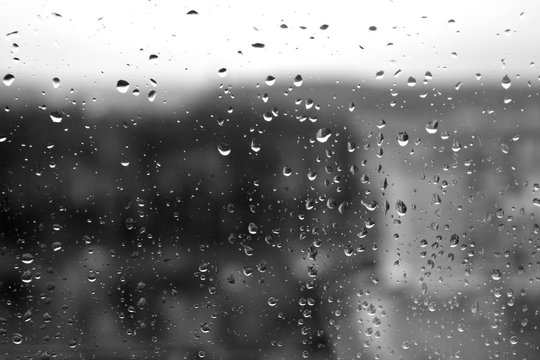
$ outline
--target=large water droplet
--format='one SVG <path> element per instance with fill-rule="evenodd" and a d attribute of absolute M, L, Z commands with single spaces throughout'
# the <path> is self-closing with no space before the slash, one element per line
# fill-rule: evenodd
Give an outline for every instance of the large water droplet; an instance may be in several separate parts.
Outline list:
<path fill-rule="evenodd" d="M 16 77 L 11 74 L 6 74 L 3 79 L 3 82 L 5 86 L 11 86 L 15 79 L 15 78 Z"/>
<path fill-rule="evenodd" d="M 508 75 L 506 75 L 502 78 L 501 85 L 504 89 L 509 89 L 511 85 L 511 80 Z"/>
<path fill-rule="evenodd" d="M 228 156 L 230 154 L 231 150 L 231 146 L 225 143 L 222 143 L 218 145 L 218 150 L 220 154 L 224 156 Z"/>
<path fill-rule="evenodd" d="M 53 111 L 50 113 L 50 117 L 51 119 L 54 123 L 58 123 L 62 122 L 63 118 L 62 113 L 61 113 L 57 111 Z"/>
<path fill-rule="evenodd" d="M 396 203 L 396 210 L 398 214 L 398 215 L 402 216 L 406 214 L 407 210 L 407 206 L 406 205 L 402 200 L 398 200 Z"/>
<path fill-rule="evenodd" d="M 491 278 L 494 280 L 500 280 L 502 277 L 502 272 L 498 269 L 493 269 L 491 272 Z"/>
<path fill-rule="evenodd" d="M 218 70 L 218 76 L 221 77 L 226 77 L 227 75 L 227 70 L 226 68 L 222 68 Z"/>
<path fill-rule="evenodd" d="M 540 198 L 534 198 L 532 202 L 534 206 L 540 207 Z"/>
<path fill-rule="evenodd" d="M 401 132 L 398 132 L 397 139 L 399 145 L 402 146 L 402 147 L 407 145 L 409 140 L 409 136 L 408 136 L 407 132 L 403 131 L 399 131 Z"/>
<path fill-rule="evenodd" d="M 416 84 L 416 79 L 412 76 L 408 78 L 407 86 L 408 85 L 410 87 L 414 87 Z"/>
<path fill-rule="evenodd" d="M 430 134 L 435 134 L 438 130 L 438 120 L 434 119 L 429 121 L 428 121 L 425 126 L 425 128 L 429 135 Z"/>
<path fill-rule="evenodd" d="M 57 77 L 56 77 L 52 79 L 52 84 L 54 88 L 58 88 L 59 87 L 61 83 L 59 78 Z"/>
<path fill-rule="evenodd" d="M 12 337 L 12 342 L 17 345 L 20 345 L 22 343 L 23 339 L 22 335 L 18 333 L 14 333 Z"/>
<path fill-rule="evenodd" d="M 274 84 L 276 80 L 276 78 L 274 76 L 270 75 L 268 75 L 265 80 L 265 83 L 269 86 L 275 85 Z"/>
<path fill-rule="evenodd" d="M 294 81 L 295 82 L 293 82 L 295 86 L 300 87 L 303 83 L 303 79 L 301 75 L 299 74 L 295 76 Z"/>
<path fill-rule="evenodd" d="M 332 132 L 330 129 L 326 128 L 322 128 L 318 130 L 316 134 L 317 141 L 318 141 L 321 143 L 325 143 L 329 138 L 332 134 Z"/>
<path fill-rule="evenodd" d="M 21 257 L 21 261 L 25 264 L 31 264 L 33 262 L 34 258 L 30 253 L 24 253 Z"/>
<path fill-rule="evenodd" d="M 127 93 L 130 84 L 127 81 L 123 80 L 118 80 L 117 83 L 116 87 L 117 91 L 124 94 Z"/>

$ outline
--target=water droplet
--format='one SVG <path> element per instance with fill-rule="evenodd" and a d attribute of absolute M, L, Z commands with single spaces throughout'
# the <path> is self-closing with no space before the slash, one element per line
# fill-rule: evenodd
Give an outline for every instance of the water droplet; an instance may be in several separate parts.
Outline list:
<path fill-rule="evenodd" d="M 255 139 L 252 139 L 251 144 L 251 149 L 255 152 L 259 152 L 261 148 L 261 146 L 259 142 Z"/>
<path fill-rule="evenodd" d="M 371 31 L 376 31 L 377 29 L 377 27 L 375 26 L 370 26 L 369 29 Z"/>
<path fill-rule="evenodd" d="M 218 70 L 218 76 L 221 77 L 226 77 L 227 75 L 227 70 L 226 68 L 222 68 Z"/>
<path fill-rule="evenodd" d="M 276 80 L 276 78 L 274 76 L 270 75 L 268 75 L 265 80 L 265 83 L 269 86 L 275 85 L 274 84 Z"/>
<path fill-rule="evenodd" d="M 377 124 L 377 128 L 381 129 L 385 127 L 386 125 L 386 121 L 384 119 L 380 119 L 379 123 Z"/>
<path fill-rule="evenodd" d="M 289 166 L 285 166 L 283 169 L 283 175 L 288 177 L 289 176 L 292 174 L 292 170 Z"/>
<path fill-rule="evenodd" d="M 322 128 L 318 130 L 316 134 L 317 141 L 318 141 L 321 143 L 325 143 L 329 138 L 332 134 L 332 132 L 330 129 L 326 128 Z"/>
<path fill-rule="evenodd" d="M 73 339 L 69 341 L 68 345 L 70 348 L 74 348 L 78 345 L 78 341 L 75 339 Z"/>
<path fill-rule="evenodd" d="M 25 264 L 31 264 L 34 260 L 33 256 L 29 253 L 24 253 L 21 257 L 21 261 Z"/>
<path fill-rule="evenodd" d="M 57 77 L 56 77 L 52 79 L 52 84 L 54 88 L 59 88 L 59 87 L 61 83 L 59 78 Z"/>
<path fill-rule="evenodd" d="M 6 141 L 7 140 L 7 136 L 3 134 L 0 134 L 0 143 L 2 143 Z"/>
<path fill-rule="evenodd" d="M 425 128 L 429 135 L 430 134 L 435 134 L 438 130 L 438 120 L 434 119 L 429 121 L 428 121 L 425 126 Z"/>
<path fill-rule="evenodd" d="M 479 304 L 477 300 L 471 305 L 471 311 L 474 315 L 475 314 L 478 312 L 479 308 Z"/>
<path fill-rule="evenodd" d="M 198 15 L 199 13 L 195 10 L 191 10 L 186 13 L 188 15 Z"/>
<path fill-rule="evenodd" d="M 158 55 L 154 54 L 150 54 L 152 55 L 149 55 L 149 61 L 155 62 L 158 58 Z"/>
<path fill-rule="evenodd" d="M 381 70 L 381 71 L 376 72 L 375 78 L 378 79 L 382 79 L 384 76 L 384 71 Z"/>
<path fill-rule="evenodd" d="M 130 84 L 127 81 L 123 80 L 118 80 L 117 83 L 116 87 L 117 91 L 123 94 L 127 93 Z"/>
<path fill-rule="evenodd" d="M 450 238 L 450 247 L 456 247 L 459 243 L 459 236 L 456 234 L 452 234 Z"/>
<path fill-rule="evenodd" d="M 224 156 L 228 156 L 229 155 L 231 151 L 231 147 L 227 144 L 226 143 L 223 143 L 219 144 L 217 148 L 218 148 L 219 153 Z"/>
<path fill-rule="evenodd" d="M 502 153 L 507 154 L 508 154 L 510 150 L 508 145 L 503 143 L 500 146 Z"/>
<path fill-rule="evenodd" d="M 407 210 L 407 206 L 406 205 L 402 200 L 398 200 L 396 203 L 396 210 L 398 214 L 398 215 L 402 216 L 406 214 Z"/>
<path fill-rule="evenodd" d="M 130 162 L 125 155 L 122 155 L 122 157 L 120 163 L 123 167 L 125 167 L 129 166 Z"/>
<path fill-rule="evenodd" d="M 273 297 L 269 297 L 267 301 L 268 305 L 272 307 L 276 306 L 278 302 L 278 300 L 277 299 Z"/>
<path fill-rule="evenodd" d="M 14 333 L 12 337 L 12 342 L 17 345 L 20 345 L 22 343 L 23 339 L 22 335 L 18 333 Z"/>
<path fill-rule="evenodd" d="M 261 43 L 255 43 L 251 44 L 252 47 L 257 48 L 264 48 L 265 46 L 265 44 Z"/>
<path fill-rule="evenodd" d="M 460 151 L 462 146 L 460 142 L 456 140 L 453 140 L 452 147 L 452 151 L 457 152 L 459 152 Z"/>
<path fill-rule="evenodd" d="M 257 233 L 258 228 L 256 224 L 254 223 L 249 223 L 248 228 L 248 232 L 253 235 Z"/>
<path fill-rule="evenodd" d="M 302 86 L 303 82 L 303 80 L 302 76 L 298 74 L 299 75 L 296 75 L 293 82 L 295 86 L 299 87 Z"/>
<path fill-rule="evenodd" d="M 52 243 L 52 248 L 54 252 L 58 251 L 62 249 L 62 243 L 60 241 L 56 241 Z"/>
<path fill-rule="evenodd" d="M 534 206 L 540 207 L 540 198 L 534 198 L 532 202 Z"/>
<path fill-rule="evenodd" d="M 402 344 L 402 348 L 406 350 L 408 350 L 410 347 L 410 342 L 408 341 L 403 341 Z"/>
<path fill-rule="evenodd" d="M 151 90 L 148 94 L 148 99 L 150 102 L 154 102 L 154 101 L 156 97 L 157 92 L 155 90 Z"/>
<path fill-rule="evenodd" d="M 508 75 L 506 75 L 502 78 L 501 85 L 504 89 L 509 89 L 511 85 L 511 80 Z"/>
<path fill-rule="evenodd" d="M 203 333 L 208 333 L 212 330 L 211 329 L 208 323 L 204 322 L 205 323 L 202 323 L 200 327 L 200 331 Z"/>
<path fill-rule="evenodd" d="M 502 277 L 502 272 L 498 269 L 493 269 L 491 272 L 491 278 L 494 280 L 500 280 Z"/>
<path fill-rule="evenodd" d="M 510 342 L 512 345 L 516 345 L 518 342 L 518 337 L 516 336 L 511 336 L 510 338 Z"/>
<path fill-rule="evenodd" d="M 53 111 L 50 113 L 50 117 L 53 122 L 54 123 L 58 123 L 62 122 L 63 118 L 62 113 L 61 113 L 57 111 Z"/>
<path fill-rule="evenodd" d="M 21 275 L 21 279 L 23 282 L 24 283 L 30 283 L 32 280 L 32 275 L 33 277 L 31 270 L 25 270 Z"/>
<path fill-rule="evenodd" d="M 95 282 L 97 278 L 96 274 L 92 272 L 90 272 L 87 277 L 88 281 L 91 282 Z"/>
<path fill-rule="evenodd" d="M 416 84 L 416 79 L 412 76 L 408 78 L 407 86 L 408 85 L 410 87 L 414 87 Z"/>
<path fill-rule="evenodd" d="M 402 146 L 402 147 L 407 145 L 409 140 L 409 136 L 408 136 L 407 132 L 403 131 L 399 131 L 401 132 L 398 132 L 397 139 L 399 145 Z"/>
<path fill-rule="evenodd" d="M 3 82 L 5 86 L 11 86 L 15 79 L 15 78 L 16 77 L 11 74 L 6 74 L 3 79 Z"/>
<path fill-rule="evenodd" d="M 32 318 L 32 312 L 31 310 L 27 310 L 23 315 L 23 321 L 25 322 L 29 322 Z"/>
<path fill-rule="evenodd" d="M 352 102 L 350 102 L 349 107 L 349 111 L 352 112 L 353 112 L 355 108 L 355 104 Z"/>

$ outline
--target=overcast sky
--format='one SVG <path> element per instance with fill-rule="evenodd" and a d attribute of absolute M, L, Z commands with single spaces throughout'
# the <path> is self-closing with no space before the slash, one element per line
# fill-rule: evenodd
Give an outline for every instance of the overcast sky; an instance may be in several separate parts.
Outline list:
<path fill-rule="evenodd" d="M 285 76 L 300 73 L 306 78 L 331 77 L 356 81 L 375 79 L 375 72 L 384 71 L 384 77 L 381 81 L 406 81 L 409 76 L 422 77 L 427 70 L 437 79 L 456 81 L 475 81 L 474 74 L 481 73 L 486 78 L 500 79 L 504 74 L 522 74 L 521 81 L 538 80 L 538 58 L 540 54 L 540 1 L 409 1 L 276 1 L 158 1 L 93 1 L 85 2 L 64 0 L 41 2 L 3 1 L 0 5 L 0 28 L 4 34 L 19 32 L 5 37 L 0 49 L 0 69 L 22 79 L 59 78 L 97 86 L 110 84 L 111 80 L 144 81 L 153 77 L 157 82 L 191 84 L 218 78 L 218 69 L 227 68 L 228 79 L 254 78 L 263 80 L 266 75 Z M 399 79 L 391 76 L 398 70 L 402 70 Z M 158 55 L 157 59 L 150 61 L 150 55 Z M 189 10 L 195 10 L 198 14 L 188 15 Z M 265 47 L 253 47 L 257 42 Z"/>

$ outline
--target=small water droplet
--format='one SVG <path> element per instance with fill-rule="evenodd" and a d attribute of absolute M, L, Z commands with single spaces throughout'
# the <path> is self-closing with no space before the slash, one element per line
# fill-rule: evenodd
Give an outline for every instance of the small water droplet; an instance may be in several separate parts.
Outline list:
<path fill-rule="evenodd" d="M 510 150 L 508 145 L 503 143 L 500 146 L 502 153 L 507 154 L 508 154 Z"/>
<path fill-rule="evenodd" d="M 386 125 L 386 121 L 384 119 L 380 119 L 379 123 L 377 124 L 377 128 L 381 129 L 385 127 Z"/>
<path fill-rule="evenodd" d="M 218 150 L 220 154 L 224 156 L 228 156 L 231 152 L 231 148 L 228 144 L 224 143 L 222 143 L 218 145 Z"/>
<path fill-rule="evenodd" d="M 63 119 L 62 113 L 61 113 L 57 111 L 53 111 L 50 113 L 50 117 L 54 124 L 55 123 L 61 123 Z"/>
<path fill-rule="evenodd" d="M 127 81 L 123 80 L 118 80 L 117 83 L 116 87 L 117 91 L 123 94 L 127 93 L 130 84 Z"/>
<path fill-rule="evenodd" d="M 533 201 L 532 200 L 534 206 L 540 207 L 540 198 L 534 198 Z"/>
<path fill-rule="evenodd" d="M 15 76 L 11 74 L 6 74 L 3 79 L 3 82 L 5 86 L 9 86 L 8 87 L 12 85 L 15 79 Z"/>
<path fill-rule="evenodd" d="M 403 341 L 402 343 L 402 347 L 404 350 L 408 350 L 410 347 L 410 342 L 408 341 Z"/>
<path fill-rule="evenodd" d="M 381 70 L 381 71 L 376 72 L 375 78 L 378 79 L 382 79 L 384 76 L 384 71 Z"/>
<path fill-rule="evenodd" d="M 264 48 L 265 46 L 265 44 L 263 43 L 255 43 L 251 44 L 252 47 L 257 48 Z"/>
<path fill-rule="evenodd" d="M 450 238 L 450 247 L 456 247 L 459 243 L 459 236 L 456 234 L 452 234 Z"/>
<path fill-rule="evenodd" d="M 410 87 L 414 87 L 416 84 L 416 79 L 412 76 L 408 78 L 407 85 Z"/>
<path fill-rule="evenodd" d="M 332 132 L 330 129 L 326 128 L 322 128 L 317 131 L 316 136 L 317 141 L 321 142 L 319 143 L 324 143 L 329 139 L 332 134 Z"/>
<path fill-rule="evenodd" d="M 154 101 L 156 97 L 157 92 L 155 90 L 151 90 L 148 94 L 148 99 L 150 102 L 154 102 Z"/>
<path fill-rule="evenodd" d="M 255 152 L 259 152 L 261 148 L 261 146 L 259 142 L 255 139 L 252 139 L 251 144 L 251 149 Z"/>
<path fill-rule="evenodd" d="M 90 272 L 87 277 L 88 281 L 91 282 L 95 282 L 97 278 L 96 274 L 94 272 Z"/>
<path fill-rule="evenodd" d="M 516 336 L 511 336 L 510 338 L 510 342 L 512 345 L 516 345 L 518 342 L 518 337 Z"/>
<path fill-rule="evenodd" d="M 203 322 L 205 323 L 202 323 L 200 327 L 200 331 L 203 333 L 208 333 L 212 330 L 211 329 L 208 323 L 207 322 Z"/>
<path fill-rule="evenodd" d="M 502 78 L 501 85 L 504 89 L 509 89 L 511 86 L 511 80 L 508 75 L 506 75 Z"/>
<path fill-rule="evenodd" d="M 278 300 L 277 299 L 273 297 L 269 297 L 267 301 L 268 305 L 272 307 L 276 306 L 278 302 Z"/>
<path fill-rule="evenodd" d="M 68 345 L 70 348 L 74 348 L 78 345 L 78 341 L 75 339 L 73 339 L 69 341 Z"/>
<path fill-rule="evenodd" d="M 438 130 L 438 120 L 434 119 L 429 121 L 428 121 L 425 126 L 425 128 L 429 135 L 430 134 L 435 134 Z"/>

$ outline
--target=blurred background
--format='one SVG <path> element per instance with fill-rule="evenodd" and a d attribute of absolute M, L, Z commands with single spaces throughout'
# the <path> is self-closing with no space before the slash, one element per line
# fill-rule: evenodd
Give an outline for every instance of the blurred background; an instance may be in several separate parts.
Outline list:
<path fill-rule="evenodd" d="M 539 325 L 540 265 L 538 261 L 540 189 L 540 73 L 537 68 L 540 9 L 536 2 L 395 1 L 323 4 L 304 2 L 94 2 L 87 4 L 63 1 L 0 4 L 2 40 L 0 47 L 0 356 L 6 359 L 422 359 L 540 359 Z"/>

